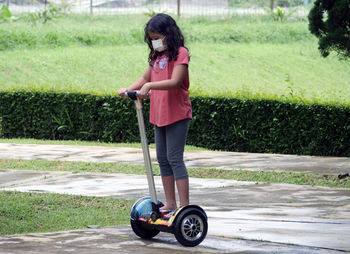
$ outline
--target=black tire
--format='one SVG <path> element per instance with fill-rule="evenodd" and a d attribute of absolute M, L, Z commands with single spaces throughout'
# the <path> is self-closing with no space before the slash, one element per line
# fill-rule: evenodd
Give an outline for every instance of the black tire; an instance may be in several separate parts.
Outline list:
<path fill-rule="evenodd" d="M 196 208 L 190 208 L 186 209 L 176 217 L 174 234 L 178 242 L 184 246 L 188 247 L 192 247 L 196 246 L 202 242 L 206 236 L 208 228 L 207 219 L 206 215 L 200 210 Z"/>
<path fill-rule="evenodd" d="M 140 237 L 144 239 L 148 239 L 152 238 L 157 235 L 160 231 L 156 229 L 149 229 L 142 227 L 141 221 L 130 219 L 131 226 L 135 234 Z"/>

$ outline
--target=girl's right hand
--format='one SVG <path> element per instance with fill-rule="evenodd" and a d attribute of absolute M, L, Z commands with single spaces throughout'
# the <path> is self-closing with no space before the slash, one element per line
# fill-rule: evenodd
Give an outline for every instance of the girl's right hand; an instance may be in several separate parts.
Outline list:
<path fill-rule="evenodd" d="M 119 96 L 125 98 L 129 98 L 124 94 L 129 90 L 126 88 L 120 88 L 118 92 L 118 94 Z"/>

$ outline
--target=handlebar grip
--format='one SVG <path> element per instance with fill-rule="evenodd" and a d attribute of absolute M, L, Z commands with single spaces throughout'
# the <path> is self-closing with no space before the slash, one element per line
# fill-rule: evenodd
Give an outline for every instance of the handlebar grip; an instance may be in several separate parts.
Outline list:
<path fill-rule="evenodd" d="M 131 99 L 135 101 L 139 95 L 140 94 L 136 91 L 128 91 L 124 94 L 127 96 Z"/>

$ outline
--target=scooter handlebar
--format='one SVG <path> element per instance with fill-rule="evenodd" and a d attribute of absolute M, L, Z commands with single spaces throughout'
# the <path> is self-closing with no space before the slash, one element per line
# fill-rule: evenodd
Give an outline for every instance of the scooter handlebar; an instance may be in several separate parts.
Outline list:
<path fill-rule="evenodd" d="M 125 92 L 125 96 L 126 96 L 135 101 L 136 99 L 137 101 L 137 97 L 140 95 L 138 91 L 130 90 L 132 91 L 129 91 Z M 147 97 L 150 97 L 150 95 L 148 92 Z"/>
<path fill-rule="evenodd" d="M 135 101 L 136 100 L 137 100 L 138 95 L 139 97 L 139 92 L 137 91 L 129 91 L 125 92 L 125 95 L 129 97 L 131 99 Z"/>

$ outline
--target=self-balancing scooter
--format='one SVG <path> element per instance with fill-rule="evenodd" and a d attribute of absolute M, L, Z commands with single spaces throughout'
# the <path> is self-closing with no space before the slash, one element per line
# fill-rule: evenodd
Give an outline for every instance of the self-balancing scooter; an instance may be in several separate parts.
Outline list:
<path fill-rule="evenodd" d="M 130 217 L 131 226 L 135 234 L 140 237 L 145 239 L 149 239 L 157 235 L 160 231 L 174 234 L 178 242 L 183 245 L 192 247 L 196 246 L 202 242 L 206 236 L 208 228 L 207 216 L 204 210 L 200 207 L 196 205 L 188 205 L 180 207 L 174 211 L 161 212 L 159 208 L 163 206 L 162 202 L 157 199 L 149 150 L 146 134 L 142 110 L 142 104 L 137 91 L 129 91 L 125 94 L 134 101 L 136 108 L 144 160 L 145 165 L 150 197 L 143 197 L 136 201 L 131 210 Z"/>

